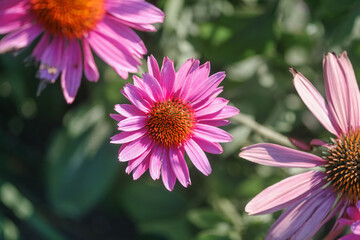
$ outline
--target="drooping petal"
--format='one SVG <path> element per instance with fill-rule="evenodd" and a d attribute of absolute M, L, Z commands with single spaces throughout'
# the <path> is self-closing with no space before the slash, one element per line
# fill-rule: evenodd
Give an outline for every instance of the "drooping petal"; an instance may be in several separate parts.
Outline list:
<path fill-rule="evenodd" d="M 279 145 L 267 143 L 261 143 L 259 144 L 255 144 L 248 147 L 243 148 L 239 156 L 249 161 L 255 162 L 264 165 L 279 167 L 288 167 L 309 168 L 317 166 L 325 165 L 326 161 L 319 157 L 315 155 L 301 151 L 296 150 L 285 147 Z"/>
<path fill-rule="evenodd" d="M 223 150 L 220 144 L 216 142 L 211 142 L 205 139 L 200 138 L 193 136 L 193 140 L 200 146 L 200 148 L 206 152 L 214 154 L 220 154 L 224 151 Z"/>
<path fill-rule="evenodd" d="M 29 45 L 34 39 L 40 35 L 42 31 L 43 31 L 41 26 L 37 24 L 29 23 L 24 26 L 16 31 L 6 35 L 6 36 L 1 39 L 0 44 L 0 54 L 10 51 L 15 51 L 25 47 Z"/>
<path fill-rule="evenodd" d="M 134 159 L 139 156 L 148 149 L 149 149 L 152 143 L 152 140 L 147 137 L 146 135 L 136 140 L 125 145 L 124 143 L 122 146 L 123 147 L 121 150 L 118 157 L 119 157 L 119 161 L 123 162 L 128 161 Z"/>
<path fill-rule="evenodd" d="M 99 72 L 95 62 L 94 59 L 93 55 L 90 48 L 89 44 L 86 39 L 83 39 L 82 42 L 83 51 L 84 55 L 84 73 L 86 77 L 89 81 L 96 82 L 98 81 L 99 77 Z"/>
<path fill-rule="evenodd" d="M 190 159 L 196 168 L 200 171 L 205 175 L 209 175 L 210 174 L 212 170 L 209 162 L 204 152 L 203 151 L 195 141 L 191 139 L 189 139 L 184 145 L 185 150 Z"/>
<path fill-rule="evenodd" d="M 313 229 L 317 228 L 320 223 L 326 216 L 329 212 L 336 198 L 335 194 L 329 191 L 330 190 L 326 188 L 319 191 L 313 192 L 309 197 L 305 199 L 301 202 L 293 206 L 288 208 L 278 219 L 271 228 L 268 233 L 266 237 L 267 240 L 274 239 L 288 239 L 292 236 L 292 239 L 310 239 L 313 233 Z"/>
<path fill-rule="evenodd" d="M 293 69 L 289 69 L 293 75 L 294 79 L 293 78 L 294 85 L 299 95 L 305 104 L 314 115 L 325 128 L 331 133 L 337 136 L 340 136 L 341 131 L 335 120 L 330 113 L 327 105 L 324 99 L 311 83 L 300 73 Z"/>
<path fill-rule="evenodd" d="M 171 166 L 174 173 L 179 182 L 185 187 L 187 187 L 189 183 L 190 184 L 191 184 L 188 167 L 185 161 L 184 155 L 184 151 L 179 149 L 180 148 L 170 148 L 169 151 L 169 157 Z"/>
<path fill-rule="evenodd" d="M 312 192 L 320 188 L 326 184 L 323 180 L 325 175 L 321 172 L 317 171 L 311 171 L 293 176 L 285 179 L 267 188 L 260 193 L 254 198 L 246 205 L 245 210 L 247 212 L 251 215 L 260 214 L 265 214 L 277 211 L 285 208 L 291 206 L 298 201 L 304 198 Z"/>
<path fill-rule="evenodd" d="M 161 169 L 161 176 L 165 187 L 170 191 L 172 191 L 176 182 L 176 177 L 171 167 L 168 150 L 164 150 L 163 159 Z"/>
<path fill-rule="evenodd" d="M 80 86 L 82 75 L 83 70 L 81 49 L 77 39 L 73 39 L 69 41 L 69 44 L 64 54 L 66 59 L 63 71 L 61 77 L 61 84 L 63 91 L 64 97 L 68 104 L 71 104 L 74 100 L 78 90 Z"/>
<path fill-rule="evenodd" d="M 150 160 L 150 164 L 149 169 L 151 177 L 155 180 L 159 179 L 160 177 L 160 172 L 162 164 L 164 154 L 165 150 L 164 148 L 156 144 L 155 143 L 152 152 L 152 154 Z"/>

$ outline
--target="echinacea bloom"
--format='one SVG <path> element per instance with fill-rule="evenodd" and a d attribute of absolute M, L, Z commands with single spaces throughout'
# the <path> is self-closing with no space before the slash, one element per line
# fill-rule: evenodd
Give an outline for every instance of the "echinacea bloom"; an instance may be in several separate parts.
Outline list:
<path fill-rule="evenodd" d="M 134 85 L 127 83 L 121 92 L 132 104 L 119 104 L 114 106 L 118 114 L 111 114 L 112 118 L 119 122 L 118 128 L 121 132 L 111 138 L 113 144 L 122 144 L 119 151 L 119 161 L 128 162 L 126 173 L 133 173 L 133 180 L 138 179 L 148 168 L 152 179 L 157 180 L 161 177 L 165 186 L 169 191 L 173 190 L 176 179 L 185 187 L 191 184 L 188 167 L 184 157 L 185 151 L 195 167 L 205 175 L 210 175 L 211 167 L 204 152 L 215 154 L 221 154 L 223 150 L 219 142 L 230 142 L 232 138 L 230 134 L 217 127 L 226 125 L 230 123 L 226 118 L 232 117 L 240 112 L 237 108 L 227 105 L 229 101 L 223 98 L 217 97 L 222 91 L 222 87 L 217 87 L 225 77 L 225 72 L 219 72 L 209 76 L 210 68 L 209 61 L 199 67 L 199 60 L 190 59 L 182 65 L 176 73 L 173 62 L 165 57 L 160 71 L 154 56 L 149 56 L 148 61 L 148 73 L 143 74 L 143 79 L 133 75 Z"/>
<path fill-rule="evenodd" d="M 45 83 L 53 83 L 61 73 L 61 84 L 66 102 L 72 103 L 80 86 L 83 70 L 87 80 L 95 82 L 99 80 L 99 73 L 91 49 L 105 62 L 111 66 L 124 79 L 128 78 L 128 72 L 137 72 L 137 66 L 141 64 L 140 58 L 148 52 L 141 39 L 131 28 L 143 31 L 156 31 L 155 27 L 151 24 L 164 22 L 164 13 L 154 6 L 142 0 L 16 0 L 0 0 L 0 34 L 7 34 L 0 42 L 0 53 L 22 49 L 30 45 L 34 40 L 39 39 L 31 55 L 40 64 L 38 73 L 38 77 Z"/>
<path fill-rule="evenodd" d="M 344 225 L 350 225 L 350 228 L 352 232 L 351 234 L 348 234 L 343 237 L 342 237 L 338 240 L 360 240 L 360 202 L 357 202 L 356 205 L 349 206 L 346 210 L 346 217 L 339 220 L 340 223 Z"/>
<path fill-rule="evenodd" d="M 310 239 L 324 223 L 337 214 L 342 217 L 348 205 L 356 203 L 360 200 L 360 177 L 359 173 L 360 153 L 360 95 L 354 71 L 345 51 L 339 57 L 332 52 L 324 56 L 323 65 L 327 102 L 305 77 L 294 69 L 291 70 L 295 87 L 303 102 L 320 122 L 336 138 L 330 143 L 316 141 L 324 151 L 322 157 L 310 153 L 292 149 L 274 144 L 262 143 L 243 148 L 240 157 L 250 161 L 265 165 L 279 167 L 313 168 L 319 166 L 320 170 L 314 169 L 285 179 L 271 186 L 264 190 L 248 203 L 245 209 L 250 215 L 271 213 L 282 209 L 286 209 L 269 230 L 266 239 Z M 340 232 L 343 225 L 337 220 L 332 231 L 328 234 L 328 239 L 333 239 Z"/>

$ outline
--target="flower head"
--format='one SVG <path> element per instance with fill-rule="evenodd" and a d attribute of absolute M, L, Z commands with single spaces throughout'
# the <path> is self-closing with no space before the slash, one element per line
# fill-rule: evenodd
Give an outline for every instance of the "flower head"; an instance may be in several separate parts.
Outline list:
<path fill-rule="evenodd" d="M 273 144 L 256 144 L 243 149 L 239 156 L 244 159 L 265 165 L 280 167 L 287 167 L 310 168 L 321 165 L 322 171 L 313 170 L 290 177 L 264 190 L 248 203 L 245 210 L 250 214 L 261 214 L 268 213 L 287 208 L 271 228 L 266 239 L 310 239 L 322 225 L 339 212 L 339 219 L 343 216 L 346 206 L 357 203 L 360 199 L 360 177 L 358 173 L 360 166 L 360 95 L 354 71 L 345 51 L 339 57 L 333 53 L 326 54 L 323 63 L 327 102 L 305 77 L 294 69 L 291 70 L 295 87 L 303 101 L 314 115 L 328 131 L 337 137 L 329 144 L 317 140 L 312 143 L 318 143 L 324 151 L 323 155 L 319 156 L 309 153 L 291 149 Z M 343 226 L 338 220 L 328 236 L 333 239 L 341 230 Z"/>
<path fill-rule="evenodd" d="M 147 59 L 149 73 L 145 73 L 142 80 L 134 75 L 134 85 L 128 83 L 121 92 L 132 104 L 119 104 L 114 107 L 118 114 L 111 114 L 112 118 L 119 121 L 118 128 L 121 132 L 111 138 L 113 143 L 122 145 L 119 151 L 119 161 L 128 163 L 126 171 L 129 175 L 132 171 L 134 180 L 138 179 L 148 168 L 153 180 L 161 178 L 166 188 L 172 191 L 177 180 L 185 187 L 191 184 L 187 164 L 184 157 L 185 151 L 197 170 L 208 176 L 212 171 L 208 160 L 204 152 L 216 154 L 222 153 L 222 148 L 219 142 L 231 142 L 232 135 L 216 127 L 229 124 L 228 118 L 234 116 L 239 112 L 237 108 L 227 105 L 229 101 L 218 96 L 222 91 L 222 87 L 217 87 L 225 77 L 225 73 L 219 72 L 209 76 L 210 66 L 208 62 L 200 66 L 198 60 L 190 59 L 176 72 L 172 61 L 167 58 L 164 59 L 161 71 L 153 55 Z"/>
<path fill-rule="evenodd" d="M 128 72 L 137 72 L 137 65 L 141 64 L 140 60 L 147 51 L 145 45 L 139 37 L 131 28 L 143 31 L 156 31 L 155 27 L 151 24 L 163 22 L 164 16 L 162 11 L 150 4 L 142 0 L 21 0 L 0 0 L 1 7 L 0 14 L 0 34 L 7 34 L 0 42 L 0 53 L 22 49 L 30 45 L 35 39 L 39 39 L 32 53 L 32 57 L 39 63 L 38 77 L 45 83 L 53 83 L 61 73 L 61 84 L 66 102 L 72 103 L 80 86 L 83 70 L 87 80 L 96 82 L 99 78 L 99 73 L 91 49 L 105 62 L 111 66 L 124 79 L 128 78 Z"/>

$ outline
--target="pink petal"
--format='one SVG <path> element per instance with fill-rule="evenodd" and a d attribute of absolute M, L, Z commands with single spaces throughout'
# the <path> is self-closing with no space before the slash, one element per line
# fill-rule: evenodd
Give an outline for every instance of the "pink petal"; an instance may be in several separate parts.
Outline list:
<path fill-rule="evenodd" d="M 191 139 L 189 139 L 184 145 L 185 150 L 190 159 L 196 168 L 200 171 L 206 176 L 210 174 L 212 170 L 208 160 L 205 154 L 198 144 L 193 140 Z"/>
<path fill-rule="evenodd" d="M 96 82 L 99 80 L 99 72 L 93 57 L 89 44 L 86 39 L 83 39 L 82 42 L 84 57 L 84 72 L 86 77 L 89 81 Z"/>
<path fill-rule="evenodd" d="M 145 127 L 146 126 L 147 118 L 148 117 L 142 116 L 133 116 L 135 117 L 130 117 L 123 120 L 119 122 L 118 127 L 119 125 L 119 130 L 128 132 L 130 131 L 134 131 L 139 130 Z"/>
<path fill-rule="evenodd" d="M 152 144 L 152 140 L 148 137 L 145 135 L 139 139 L 134 141 L 127 144 L 122 145 L 123 148 L 121 150 L 118 157 L 119 157 L 119 161 L 123 162 L 128 161 L 134 159 L 139 156 L 143 153 L 148 149 L 150 148 Z"/>
<path fill-rule="evenodd" d="M 193 135 L 193 140 L 198 144 L 200 148 L 206 152 L 214 154 L 220 154 L 224 151 L 223 150 L 220 144 L 216 142 L 211 142 L 205 139 L 198 138 L 194 136 Z"/>
<path fill-rule="evenodd" d="M 0 29 L 0 34 L 3 34 L 11 32 L 16 30 L 28 24 L 32 24 L 33 18 L 33 17 L 28 14 L 21 8 L 16 8 L 15 11 L 4 13 L 0 11 L 0 23 L 1 21 Z"/>
<path fill-rule="evenodd" d="M 198 97 L 193 99 L 193 101 L 198 101 L 202 99 L 206 98 L 213 94 L 216 90 L 218 86 L 223 80 L 226 76 L 225 72 L 218 72 L 208 77 L 204 86 L 205 88 L 203 89 L 201 94 L 198 94 Z"/>
<path fill-rule="evenodd" d="M 116 144 L 121 144 L 133 141 L 143 136 L 148 131 L 145 129 L 141 129 L 141 130 L 130 132 L 121 132 L 117 134 L 112 137 L 111 138 L 111 143 Z"/>
<path fill-rule="evenodd" d="M 153 55 L 151 55 L 147 58 L 148 70 L 149 74 L 153 76 L 153 77 L 159 81 L 160 81 L 160 73 L 158 64 L 156 60 Z"/>
<path fill-rule="evenodd" d="M 149 170 L 150 174 L 154 181 L 160 178 L 160 172 L 163 158 L 165 150 L 163 147 L 156 144 L 155 143 L 152 152 L 152 154 L 150 158 L 150 163 Z"/>
<path fill-rule="evenodd" d="M 199 123 L 207 125 L 209 125 L 217 127 L 221 126 L 225 126 L 231 123 L 230 122 L 229 120 L 199 120 Z"/>
<path fill-rule="evenodd" d="M 143 174 L 149 167 L 149 158 L 148 158 L 144 160 L 133 170 L 133 179 L 136 180 L 140 178 Z"/>
<path fill-rule="evenodd" d="M 349 217 L 354 220 L 360 220 L 360 212 L 358 208 L 353 206 L 349 206 L 351 207 L 348 207 L 346 211 Z"/>
<path fill-rule="evenodd" d="M 111 66 L 117 69 L 120 69 L 126 72 L 137 72 L 137 65 L 141 64 L 139 63 L 125 47 L 121 45 L 110 37 L 97 32 L 93 31 L 88 34 L 87 40 L 96 54 L 104 61 Z"/>
<path fill-rule="evenodd" d="M 192 88 L 188 87 L 191 85 L 192 79 L 192 78 L 194 74 L 198 68 L 200 64 L 200 62 L 199 60 L 195 60 L 190 67 L 187 73 L 183 78 L 182 76 L 181 82 L 177 82 L 177 86 L 178 85 L 176 94 L 173 96 L 176 98 L 185 99 L 186 101 L 190 91 L 192 91 Z M 176 89 L 176 88 L 177 87 L 173 88 Z"/>
<path fill-rule="evenodd" d="M 347 83 L 347 91 L 349 95 L 349 101 L 348 109 L 350 116 L 349 123 L 349 127 L 357 128 L 360 124 L 360 95 L 358 85 L 356 80 L 354 71 L 350 61 L 349 61 L 346 50 L 340 56 L 339 60 L 342 67 L 345 75 L 345 79 Z"/>
<path fill-rule="evenodd" d="M 309 197 L 300 203 L 296 204 L 285 211 L 270 229 L 265 239 L 287 239 L 291 237 L 294 239 L 310 239 L 313 232 L 313 229 L 317 228 L 323 218 L 327 215 L 331 208 L 336 198 L 335 194 L 333 194 L 326 189 L 315 192 Z"/>
<path fill-rule="evenodd" d="M 169 61 L 164 61 L 160 74 L 160 85 L 161 85 L 164 92 L 164 95 L 166 99 L 170 98 L 170 97 L 174 92 L 175 72 L 173 61 L 167 60 Z"/>
<path fill-rule="evenodd" d="M 324 99 L 311 83 L 300 73 L 293 69 L 289 69 L 293 75 L 294 79 L 293 78 L 294 85 L 299 95 L 305 104 L 314 115 L 319 121 L 327 130 L 335 135 L 339 136 L 341 132 L 337 124 L 329 112 L 328 107 Z"/>
<path fill-rule="evenodd" d="M 71 104 L 74 100 L 80 85 L 81 81 L 83 68 L 82 63 L 82 56 L 81 49 L 79 43 L 77 39 L 73 39 L 69 41 L 69 44 L 65 52 L 65 63 L 64 68 L 62 72 L 61 79 L 61 84 L 63 91 L 64 96 L 68 104 Z"/>
<path fill-rule="evenodd" d="M 151 99 L 155 102 L 159 101 L 164 99 L 164 95 L 162 89 L 158 80 L 148 73 L 145 73 L 143 76 L 143 81 L 145 84 L 145 89 Z"/>
<path fill-rule="evenodd" d="M 289 177 L 267 188 L 260 193 L 254 198 L 246 205 L 245 210 L 247 212 L 251 215 L 260 214 L 265 214 L 274 212 L 283 209 L 292 205 L 298 201 L 304 198 L 312 192 L 320 188 L 326 184 L 323 180 L 325 175 L 321 172 L 317 171 L 310 171 L 290 177 Z"/>
<path fill-rule="evenodd" d="M 180 148 L 170 148 L 169 151 L 169 158 L 172 169 L 176 177 L 181 184 L 185 187 L 186 187 L 191 183 L 189 175 L 189 171 L 184 157 L 184 151 L 179 149 Z"/>
<path fill-rule="evenodd" d="M 163 22 L 165 16 L 163 12 L 159 9 L 151 4 L 146 2 L 142 2 L 131 0 L 123 1 L 116 3 L 110 1 L 106 3 L 107 11 L 116 17 L 123 20 L 134 23 L 146 24 L 161 23 Z"/>
<path fill-rule="evenodd" d="M 145 113 L 149 112 L 150 110 L 150 106 L 148 102 L 143 99 L 142 95 L 141 90 L 130 84 L 126 84 L 126 85 L 121 92 L 125 95 L 126 98 L 141 111 Z"/>
<path fill-rule="evenodd" d="M 324 220 L 331 210 L 334 203 L 336 199 L 336 194 L 333 194 L 335 193 L 329 191 L 322 200 L 318 207 L 314 208 L 314 211 L 311 216 L 292 237 L 292 239 L 297 240 L 309 239 L 318 231 L 314 231 L 314 230 L 318 230 L 321 225 L 323 224 L 323 220 Z"/>
<path fill-rule="evenodd" d="M 115 112 L 116 111 L 123 116 L 126 117 L 142 116 L 145 114 L 139 110 L 139 109 L 132 105 L 128 104 L 116 104 L 114 108 Z"/>
<path fill-rule="evenodd" d="M 191 58 L 185 62 L 180 68 L 177 72 L 176 74 L 174 86 L 174 91 L 177 92 L 183 86 L 184 82 L 185 79 L 188 74 L 190 69 L 194 63 L 195 60 L 192 58 Z"/>
<path fill-rule="evenodd" d="M 38 37 L 43 30 L 41 26 L 37 24 L 30 23 L 25 25 L 21 28 L 16 31 L 6 35 L 6 36 L 1 39 L 0 44 L 0 54 L 10 51 L 15 51 L 19 49 L 23 48 L 27 46 L 37 37 Z"/>
<path fill-rule="evenodd" d="M 196 116 L 199 117 L 205 115 L 211 114 L 219 111 L 225 107 L 228 103 L 229 101 L 223 98 L 216 98 L 211 104 L 204 108 L 196 112 Z"/>
<path fill-rule="evenodd" d="M 225 106 L 224 108 L 217 112 L 211 114 L 205 115 L 199 117 L 199 121 L 202 120 L 216 120 L 229 118 L 234 116 L 238 114 L 240 110 L 235 107 L 231 106 Z"/>
<path fill-rule="evenodd" d="M 126 173 L 129 174 L 135 169 L 142 163 L 147 162 L 146 166 L 147 164 L 148 166 L 149 158 L 149 153 L 151 150 L 151 145 L 149 148 L 145 150 L 142 154 L 134 159 L 129 161 L 126 169 Z M 143 172 L 135 179 L 135 176 L 133 176 L 135 180 L 140 177 Z M 147 170 L 146 168 L 145 171 Z"/>
<path fill-rule="evenodd" d="M 166 150 L 165 150 L 163 155 L 163 159 L 161 169 L 161 176 L 165 187 L 170 191 L 172 191 L 176 182 L 176 177 L 172 170 L 169 158 L 169 152 Z"/>
<path fill-rule="evenodd" d="M 223 130 L 216 127 L 199 123 L 197 123 L 196 126 L 194 133 L 194 136 L 211 142 L 229 142 L 232 140 L 232 136 L 230 134 Z"/>
<path fill-rule="evenodd" d="M 281 167 L 290 167 L 307 168 L 324 165 L 326 164 L 326 161 L 319 157 L 315 155 L 274 144 L 266 143 L 262 143 L 256 144 L 243 148 L 239 156 L 247 160 L 264 165 L 270 166 Z"/>
<path fill-rule="evenodd" d="M 110 117 L 115 120 L 119 122 L 125 119 L 125 117 L 119 114 L 110 114 Z"/>
<path fill-rule="evenodd" d="M 36 61 L 40 61 L 42 56 L 48 47 L 50 40 L 51 35 L 46 32 L 45 32 L 38 43 L 37 44 L 32 53 L 32 55 L 35 59 Z"/>
<path fill-rule="evenodd" d="M 207 94 L 203 94 L 210 88 L 208 79 L 210 71 L 210 62 L 206 62 L 197 69 L 192 78 L 192 81 L 190 86 L 189 86 L 192 90 L 193 91 L 189 94 L 188 99 L 193 102 L 197 101 L 197 100 L 202 98 Z"/>

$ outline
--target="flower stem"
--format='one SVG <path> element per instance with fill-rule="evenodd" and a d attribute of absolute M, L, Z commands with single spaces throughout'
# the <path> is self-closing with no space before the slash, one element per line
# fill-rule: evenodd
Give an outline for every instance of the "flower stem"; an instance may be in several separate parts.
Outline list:
<path fill-rule="evenodd" d="M 249 116 L 241 113 L 239 113 L 239 114 L 231 118 L 234 120 L 239 123 L 243 124 L 248 127 L 252 130 L 266 138 L 275 143 L 277 143 L 287 147 L 294 148 L 294 146 L 287 137 L 271 129 L 260 124 L 254 120 Z"/>

